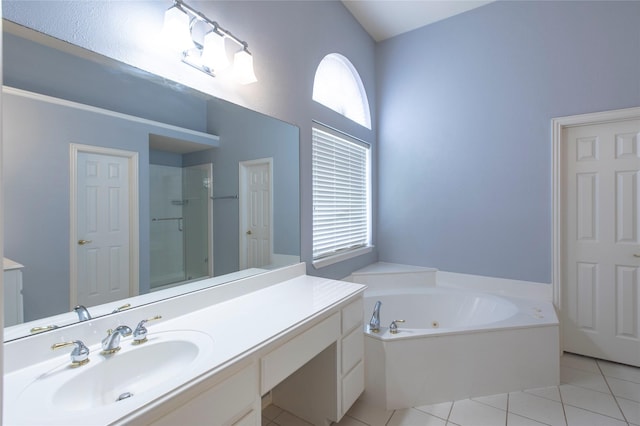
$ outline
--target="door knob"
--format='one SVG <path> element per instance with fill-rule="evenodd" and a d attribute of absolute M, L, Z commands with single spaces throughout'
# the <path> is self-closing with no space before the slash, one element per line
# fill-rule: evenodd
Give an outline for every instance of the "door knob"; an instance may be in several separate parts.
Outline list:
<path fill-rule="evenodd" d="M 247 235 L 251 235 L 252 233 L 251 229 L 250 231 L 249 229 L 246 233 Z"/>
<path fill-rule="evenodd" d="M 81 239 L 82 240 L 78 240 L 78 245 L 84 245 L 88 244 L 92 242 L 91 240 L 87 240 Z"/>
<path fill-rule="evenodd" d="M 632 256 L 636 257 L 640 257 L 640 253 L 634 253 L 634 255 Z"/>

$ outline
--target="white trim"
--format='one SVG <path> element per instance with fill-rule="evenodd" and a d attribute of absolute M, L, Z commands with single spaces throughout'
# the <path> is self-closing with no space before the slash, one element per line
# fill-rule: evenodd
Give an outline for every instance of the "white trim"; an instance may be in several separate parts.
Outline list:
<path fill-rule="evenodd" d="M 137 296 L 139 292 L 139 166 L 139 156 L 137 152 L 128 151 L 81 144 L 70 143 L 70 246 L 70 309 L 77 305 L 77 297 L 78 285 L 76 272 L 77 268 L 77 245 L 78 238 L 76 225 L 77 221 L 77 200 L 75 196 L 77 192 L 77 156 L 81 152 L 122 157 L 128 159 L 129 171 L 129 213 L 130 217 L 129 230 L 129 291 L 130 297 Z"/>
<path fill-rule="evenodd" d="M 564 170 L 564 160 L 561 156 L 561 145 L 566 142 L 561 138 L 565 128 L 640 119 L 640 107 L 562 117 L 552 119 L 553 163 L 553 186 L 552 211 L 553 229 L 552 252 L 552 271 L 553 303 L 559 311 L 562 305 L 562 291 L 561 287 L 562 273 L 562 228 L 561 221 L 563 208 L 562 203 L 563 190 L 561 186 L 561 177 Z"/>
<path fill-rule="evenodd" d="M 348 251 L 338 254 L 317 259 L 311 262 L 315 269 L 319 269 L 336 263 L 340 262 L 362 255 L 369 253 L 373 250 L 374 245 L 368 246 Z"/>
<path fill-rule="evenodd" d="M 206 171 L 209 182 L 209 186 L 207 189 L 207 218 L 208 238 L 207 250 L 208 264 L 207 277 L 214 277 L 214 251 L 213 243 L 214 245 L 213 212 L 213 163 L 203 163 L 190 166 L 181 167 L 183 175 L 185 169 L 194 168 L 203 169 Z M 186 270 L 186 260 L 185 262 L 185 272 Z M 152 290 L 155 291 L 159 289 L 157 288 Z M 184 184 L 184 177 L 183 179 L 183 186 Z M 198 279 L 205 278 L 203 277 Z"/>
<path fill-rule="evenodd" d="M 172 125 L 147 119 L 92 106 L 28 91 L 7 86 L 2 86 L 3 94 L 9 94 L 69 108 L 95 113 L 114 118 L 121 119 L 137 123 L 151 126 L 204 139 L 213 146 L 219 146 L 219 136 Z"/>
<path fill-rule="evenodd" d="M 246 215 L 247 203 L 246 197 L 247 191 L 247 171 L 248 167 L 264 164 L 268 165 L 269 175 L 269 213 L 269 242 L 270 258 L 273 259 L 274 253 L 274 229 L 273 208 L 274 204 L 273 199 L 274 194 L 273 181 L 273 157 L 258 159 L 239 162 L 239 191 L 238 195 L 239 201 L 239 265 L 240 269 L 247 269 L 247 251 L 245 233 L 248 227 Z"/>

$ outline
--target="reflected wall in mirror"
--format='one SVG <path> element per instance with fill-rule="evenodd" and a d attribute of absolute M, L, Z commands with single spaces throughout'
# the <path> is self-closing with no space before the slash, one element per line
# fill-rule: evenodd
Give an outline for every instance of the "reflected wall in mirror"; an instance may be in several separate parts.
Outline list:
<path fill-rule="evenodd" d="M 3 105 L 5 257 L 22 265 L 23 317 L 30 327 L 5 331 L 5 340 L 29 334 L 31 326 L 59 326 L 79 318 L 71 312 L 74 303 L 101 304 L 100 308 L 87 306 L 93 315 L 108 313 L 134 299 L 134 306 L 299 261 L 299 131 L 297 127 L 145 73 L 11 23 L 4 20 L 3 59 L 4 86 Z M 78 180 L 81 170 L 95 171 L 104 159 L 108 177 L 130 173 L 122 186 Z M 100 242 L 100 235 L 96 230 L 103 219 L 109 236 L 117 229 L 124 235 L 124 243 Z M 130 156 L 135 159 L 116 167 L 110 159 Z M 99 204 L 102 184 L 109 204 Z M 102 246 L 108 247 L 106 260 L 98 260 Z M 98 290 L 101 280 L 107 283 L 102 292 Z M 117 250 L 126 254 L 114 258 Z"/>

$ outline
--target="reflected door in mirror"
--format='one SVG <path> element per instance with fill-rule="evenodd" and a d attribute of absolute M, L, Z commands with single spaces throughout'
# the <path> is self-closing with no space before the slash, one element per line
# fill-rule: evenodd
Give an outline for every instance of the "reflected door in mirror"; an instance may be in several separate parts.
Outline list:
<path fill-rule="evenodd" d="M 71 301 L 71 305 L 80 304 L 86 306 L 94 306 L 130 297 L 130 244 L 129 191 L 130 179 L 128 171 L 128 159 L 118 156 L 80 151 L 76 155 L 76 180 L 75 191 L 76 205 L 75 224 L 77 240 L 76 247 L 77 301 Z"/>
<path fill-rule="evenodd" d="M 241 224 L 245 225 L 241 229 L 247 230 L 239 236 L 243 242 L 241 252 L 241 268 L 262 267 L 270 265 L 273 251 L 272 244 L 272 194 L 271 163 L 269 159 L 244 162 L 240 164 L 241 183 L 240 188 L 240 199 L 246 201 L 240 205 Z"/>

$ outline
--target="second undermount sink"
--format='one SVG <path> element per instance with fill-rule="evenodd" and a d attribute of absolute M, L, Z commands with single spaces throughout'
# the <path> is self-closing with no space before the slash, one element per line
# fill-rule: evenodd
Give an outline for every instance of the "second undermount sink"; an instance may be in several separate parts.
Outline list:
<path fill-rule="evenodd" d="M 75 412 L 85 410 L 90 410 L 114 404 L 121 404 L 152 391 L 159 395 L 172 389 L 196 370 L 203 362 L 210 358 L 213 346 L 212 339 L 206 334 L 194 331 L 157 332 L 150 336 L 147 343 L 137 346 L 131 345 L 130 340 L 124 339 L 121 343 L 122 349 L 113 355 L 105 356 L 96 351 L 90 355 L 91 362 L 81 367 L 73 368 L 68 366 L 43 374 L 26 387 L 20 398 L 26 401 L 44 401 L 57 411 Z"/>

